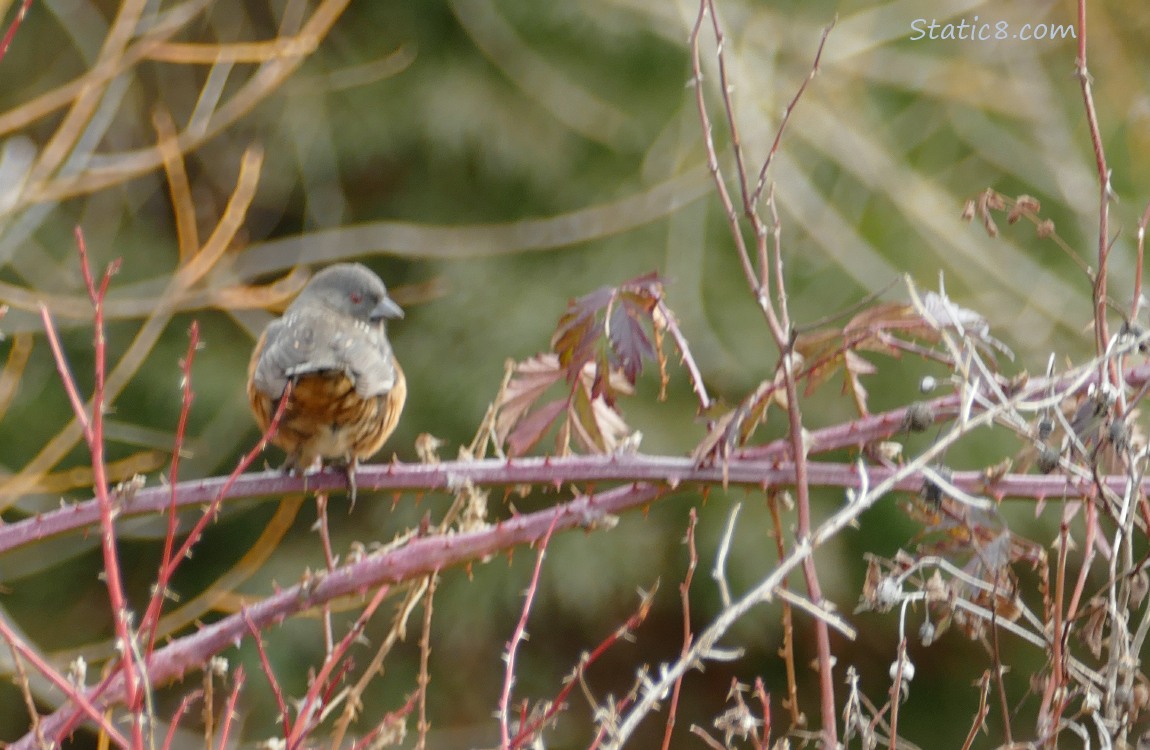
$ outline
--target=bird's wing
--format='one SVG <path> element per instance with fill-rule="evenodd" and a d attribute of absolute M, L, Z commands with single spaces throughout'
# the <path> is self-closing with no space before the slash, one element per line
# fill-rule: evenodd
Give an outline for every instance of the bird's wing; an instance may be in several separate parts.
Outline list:
<path fill-rule="evenodd" d="M 337 317 L 329 312 L 305 308 L 288 314 L 270 324 L 266 332 L 264 349 L 255 368 L 254 381 L 258 389 L 274 399 L 281 394 L 289 379 L 310 373 L 340 371 L 348 374 L 362 398 L 388 393 L 395 384 L 396 375 L 391 348 L 381 328 Z"/>

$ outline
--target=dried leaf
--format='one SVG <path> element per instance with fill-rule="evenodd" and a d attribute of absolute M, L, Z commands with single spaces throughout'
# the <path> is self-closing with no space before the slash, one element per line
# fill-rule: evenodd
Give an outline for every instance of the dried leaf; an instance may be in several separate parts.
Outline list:
<path fill-rule="evenodd" d="M 631 434 L 631 430 L 619 413 L 602 398 L 592 398 L 585 387 L 577 388 L 568 411 L 568 418 L 571 423 L 576 437 L 586 452 L 601 453 L 614 451 L 627 436 Z"/>
<path fill-rule="evenodd" d="M 720 415 L 708 414 L 708 419 L 712 424 L 711 428 L 692 452 L 692 460 L 697 465 L 710 464 L 714 458 L 724 459 L 729 455 L 732 444 L 730 439 L 731 433 L 731 425 L 737 414 L 736 409 L 731 409 Z"/>
<path fill-rule="evenodd" d="M 972 220 L 975 214 L 975 201 L 969 198 L 964 204 L 961 215 L 961 219 L 968 222 Z"/>
<path fill-rule="evenodd" d="M 989 332 L 989 325 L 985 318 L 976 312 L 962 307 L 954 303 L 947 297 L 933 291 L 927 291 L 923 297 L 923 306 L 926 312 L 943 328 L 952 328 L 976 334 L 980 336 Z"/>
<path fill-rule="evenodd" d="M 845 345 L 841 332 L 833 329 L 823 329 L 798 337 L 795 342 L 794 349 L 807 362 L 811 363 L 805 377 L 804 395 L 809 395 L 836 373 L 843 366 L 843 353 Z"/>
<path fill-rule="evenodd" d="M 745 445 L 756 429 L 766 418 L 767 410 L 772 403 L 777 403 L 778 395 L 784 392 L 780 384 L 774 381 L 763 381 L 754 392 L 728 412 L 715 419 L 712 428 L 692 453 L 693 461 L 701 464 L 716 459 L 725 459 L 735 447 Z M 781 371 L 777 379 L 781 380 Z"/>
<path fill-rule="evenodd" d="M 584 388 L 578 387 L 574 393 L 568 411 L 568 418 L 571 423 L 575 436 L 584 450 L 594 453 L 601 453 L 606 452 L 606 446 L 596 421 L 589 394 Z"/>
<path fill-rule="evenodd" d="M 861 311 L 850 320 L 844 327 L 844 332 L 852 332 L 882 328 L 898 327 L 903 323 L 916 317 L 913 306 L 904 303 L 888 302 L 874 305 Z"/>
<path fill-rule="evenodd" d="M 923 297 L 923 308 L 941 328 L 952 328 L 996 349 L 1013 360 L 1013 353 L 1005 344 L 991 336 L 989 324 L 983 316 L 976 312 L 957 305 L 944 295 L 929 290 Z"/>
<path fill-rule="evenodd" d="M 553 385 L 562 379 L 563 371 L 559 365 L 558 356 L 551 354 L 541 354 L 517 364 L 500 400 L 496 405 L 498 412 L 495 422 L 495 432 L 500 441 L 506 441 L 509 433 L 537 400 Z"/>
<path fill-rule="evenodd" d="M 890 337 L 895 334 L 934 343 L 940 340 L 937 331 L 920 316 L 912 305 L 897 303 L 883 303 L 863 311 L 848 323 L 844 330 L 845 334 L 856 344 L 852 348 L 879 352 L 895 357 L 901 356 L 901 350 L 890 343 Z"/>
<path fill-rule="evenodd" d="M 844 390 L 850 393 L 860 414 L 865 415 L 869 413 L 867 407 L 868 392 L 861 382 L 860 376 L 876 373 L 878 369 L 870 362 L 856 353 L 848 350 L 845 354 L 844 360 L 846 364 L 846 376 L 844 380 Z"/>

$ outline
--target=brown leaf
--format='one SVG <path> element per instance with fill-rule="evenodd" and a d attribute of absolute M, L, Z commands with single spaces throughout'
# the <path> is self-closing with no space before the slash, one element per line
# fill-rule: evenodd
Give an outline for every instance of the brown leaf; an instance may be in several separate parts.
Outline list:
<path fill-rule="evenodd" d="M 856 353 L 848 350 L 845 354 L 846 370 L 846 376 L 844 380 L 844 390 L 850 393 L 860 414 L 865 415 L 869 413 L 867 406 L 868 392 L 860 380 L 860 375 L 868 375 L 877 372 L 877 368 L 870 362 Z"/>
<path fill-rule="evenodd" d="M 732 409 L 724 414 L 710 418 L 713 422 L 712 427 L 692 452 L 692 460 L 697 465 L 709 464 L 713 459 L 718 458 L 722 459 L 729 455 L 731 446 L 731 426 L 737 415 L 736 410 Z"/>
<path fill-rule="evenodd" d="M 602 453 L 607 451 L 596 422 L 588 391 L 581 387 L 577 387 L 568 410 L 568 419 L 571 423 L 575 436 L 584 450 L 593 453 Z"/>
<path fill-rule="evenodd" d="M 883 302 L 869 307 L 861 311 L 850 320 L 844 327 L 844 332 L 852 332 L 867 329 L 891 327 L 891 324 L 898 324 L 914 317 L 914 307 L 905 303 L 889 302 Z"/>
<path fill-rule="evenodd" d="M 900 303 L 881 303 L 863 311 L 844 326 L 844 335 L 853 342 L 852 348 L 874 351 L 897 357 L 901 355 L 901 350 L 889 343 L 888 338 L 892 333 L 897 333 L 915 338 L 925 339 L 933 343 L 938 339 L 937 332 L 924 322 L 912 306 Z"/>
<path fill-rule="evenodd" d="M 712 429 L 694 450 L 692 456 L 696 463 L 704 463 L 716 458 L 725 459 L 735 447 L 745 445 L 749 440 L 758 426 L 766 420 L 767 410 L 772 403 L 778 403 L 779 393 L 785 393 L 779 382 L 782 377 L 781 370 L 775 381 L 762 381 L 756 390 L 730 411 L 715 419 Z"/>
<path fill-rule="evenodd" d="M 839 345 L 842 338 L 842 332 L 833 328 L 823 328 L 804 333 L 795 338 L 793 349 L 809 361 L 815 359 Z"/>
<path fill-rule="evenodd" d="M 845 333 L 832 328 L 824 328 L 801 335 L 795 339 L 794 350 L 802 356 L 804 365 L 808 367 L 805 377 L 804 395 L 808 396 L 840 370 L 846 361 L 845 356 L 850 353 L 850 347 L 854 345 Z"/>
<path fill-rule="evenodd" d="M 592 398 L 585 387 L 579 387 L 574 394 L 568 412 L 568 417 L 575 435 L 583 449 L 592 453 L 605 453 L 613 451 L 630 433 L 630 429 L 619 413 L 602 398 Z"/>
<path fill-rule="evenodd" d="M 498 412 L 495 422 L 496 435 L 501 442 L 506 440 L 510 432 L 539 398 L 553 385 L 562 379 L 563 371 L 559 365 L 558 357 L 553 354 L 540 354 L 516 365 L 512 376 L 502 394 L 502 398 L 496 405 Z"/>

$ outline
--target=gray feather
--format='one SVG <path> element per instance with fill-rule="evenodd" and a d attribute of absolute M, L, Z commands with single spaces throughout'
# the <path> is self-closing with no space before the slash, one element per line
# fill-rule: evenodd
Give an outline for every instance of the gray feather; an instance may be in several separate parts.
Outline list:
<path fill-rule="evenodd" d="M 396 379 L 392 351 L 381 326 L 334 315 L 328 311 L 309 306 L 289 311 L 284 317 L 269 324 L 264 348 L 254 374 L 255 386 L 270 398 L 279 398 L 289 379 L 312 373 L 338 371 L 346 373 L 351 379 L 359 395 L 366 398 L 385 394 L 394 387 Z"/>

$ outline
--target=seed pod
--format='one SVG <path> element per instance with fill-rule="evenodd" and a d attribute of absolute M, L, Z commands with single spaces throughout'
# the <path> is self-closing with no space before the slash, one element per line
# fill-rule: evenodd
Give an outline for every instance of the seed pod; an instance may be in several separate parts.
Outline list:
<path fill-rule="evenodd" d="M 1037 467 L 1040 472 L 1047 475 L 1059 467 L 1060 453 L 1057 449 L 1041 443 L 1038 449 L 1037 463 Z"/>
<path fill-rule="evenodd" d="M 935 419 L 935 415 L 933 409 L 927 404 L 923 402 L 915 402 L 907 406 L 901 426 L 902 430 L 910 432 L 922 432 L 928 429 L 933 423 Z"/>

